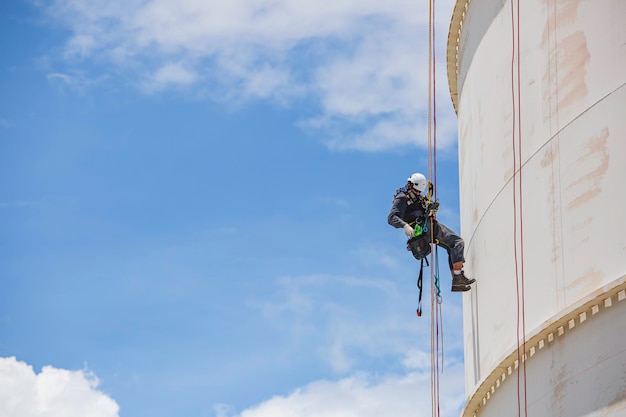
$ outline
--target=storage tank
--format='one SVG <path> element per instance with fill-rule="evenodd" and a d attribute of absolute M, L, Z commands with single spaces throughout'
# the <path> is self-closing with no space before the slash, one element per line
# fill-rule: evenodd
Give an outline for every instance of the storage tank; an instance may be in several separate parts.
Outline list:
<path fill-rule="evenodd" d="M 458 116 L 461 228 L 466 244 L 466 272 L 478 280 L 473 290 L 463 295 L 465 357 L 467 402 L 461 415 L 488 417 L 525 416 L 626 416 L 626 0 L 457 0 L 451 21 L 447 49 L 447 68 L 451 97 Z"/>

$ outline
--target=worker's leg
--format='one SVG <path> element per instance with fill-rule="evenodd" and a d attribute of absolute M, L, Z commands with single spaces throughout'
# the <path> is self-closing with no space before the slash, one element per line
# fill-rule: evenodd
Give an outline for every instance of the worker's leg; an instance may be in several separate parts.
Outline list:
<path fill-rule="evenodd" d="M 461 270 L 465 261 L 464 256 L 464 242 L 462 238 L 449 228 L 440 222 L 435 222 L 434 225 L 435 238 L 438 242 L 438 245 L 444 248 L 448 252 L 449 258 L 449 265 L 452 270 Z"/>
<path fill-rule="evenodd" d="M 448 227 L 441 223 L 435 222 L 434 227 L 435 237 L 437 240 L 439 245 L 448 251 L 448 260 L 452 277 L 452 291 L 466 291 L 470 289 L 469 285 L 476 281 L 465 277 L 463 272 L 464 256 L 464 242 L 462 238 Z"/>

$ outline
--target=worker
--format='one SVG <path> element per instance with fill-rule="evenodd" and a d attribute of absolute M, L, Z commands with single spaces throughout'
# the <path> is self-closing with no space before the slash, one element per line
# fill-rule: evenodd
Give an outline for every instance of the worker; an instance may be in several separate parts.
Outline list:
<path fill-rule="evenodd" d="M 460 292 L 471 290 L 470 286 L 476 279 L 466 277 L 463 270 L 464 258 L 464 242 L 462 238 L 449 228 L 436 220 L 436 215 L 439 205 L 438 201 L 430 202 L 422 195 L 427 185 L 426 177 L 420 173 L 414 173 L 407 180 L 407 184 L 396 191 L 391 209 L 388 216 L 388 223 L 395 228 L 402 228 L 408 238 L 407 250 L 411 251 L 416 259 L 420 260 L 430 253 L 430 246 L 434 235 L 434 243 L 446 250 L 448 254 L 448 261 L 452 276 L 452 292 Z"/>

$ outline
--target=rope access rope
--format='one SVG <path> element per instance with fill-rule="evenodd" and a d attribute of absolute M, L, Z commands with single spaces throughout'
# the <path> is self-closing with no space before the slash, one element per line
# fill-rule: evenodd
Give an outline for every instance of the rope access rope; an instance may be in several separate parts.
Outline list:
<path fill-rule="evenodd" d="M 512 130 L 513 172 L 513 205 L 514 227 L 514 254 L 516 285 L 517 307 L 517 353 L 520 369 L 517 374 L 518 392 L 518 416 L 521 416 L 523 401 L 524 416 L 528 416 L 527 409 L 526 359 L 525 294 L 524 267 L 523 207 L 522 170 L 522 134 L 521 111 L 521 82 L 520 77 L 521 73 L 520 56 L 520 0 L 511 0 L 512 51 L 511 62 Z M 523 400 L 520 392 L 523 385 Z M 519 174 L 517 163 L 519 157 Z M 519 223 L 518 220 L 518 207 L 519 209 Z M 516 132 L 517 134 L 517 146 L 516 143 Z M 519 193 L 519 203 L 517 198 Z"/>
<path fill-rule="evenodd" d="M 429 0 L 428 47 L 428 176 L 429 180 L 428 191 L 428 199 L 435 199 L 436 181 L 436 95 L 435 59 L 434 0 Z M 442 329 L 440 297 L 437 290 L 437 284 L 435 280 L 435 263 L 439 261 L 435 255 L 435 251 L 431 251 L 431 327 L 430 331 L 431 339 L 431 387 L 432 417 L 440 417 L 439 350 L 439 339 L 440 333 L 443 347 L 443 333 Z M 434 224 L 432 216 L 430 220 L 431 246 L 434 245 Z"/>

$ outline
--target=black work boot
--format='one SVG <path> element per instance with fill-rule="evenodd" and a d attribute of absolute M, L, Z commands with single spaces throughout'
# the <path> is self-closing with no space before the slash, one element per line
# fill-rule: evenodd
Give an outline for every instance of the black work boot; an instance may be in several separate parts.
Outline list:
<path fill-rule="evenodd" d="M 470 285 L 476 281 L 476 280 L 472 278 L 468 278 L 464 275 L 464 271 L 462 270 L 461 269 L 461 273 L 456 275 L 453 272 L 453 285 Z"/>
<path fill-rule="evenodd" d="M 452 292 L 462 292 L 467 291 L 471 289 L 470 285 L 476 281 L 475 279 L 465 277 L 464 273 L 462 270 L 461 273 L 455 275 L 453 272 L 452 287 Z"/>
<path fill-rule="evenodd" d="M 451 290 L 453 292 L 465 292 L 471 290 L 471 286 L 469 285 L 454 285 L 453 283 Z"/>

